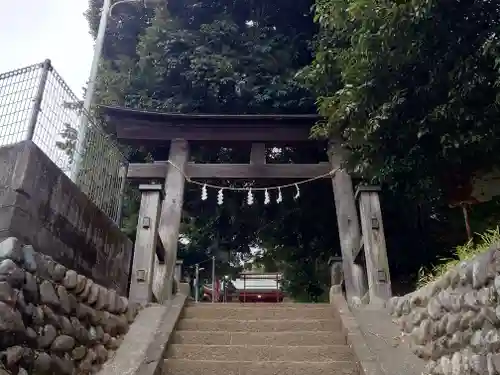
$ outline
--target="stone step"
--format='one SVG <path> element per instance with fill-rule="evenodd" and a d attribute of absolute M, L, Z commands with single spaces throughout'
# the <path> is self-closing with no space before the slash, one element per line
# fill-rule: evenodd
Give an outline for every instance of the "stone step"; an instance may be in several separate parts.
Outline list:
<path fill-rule="evenodd" d="M 331 305 L 326 305 L 330 308 L 318 308 L 312 307 L 308 308 L 287 306 L 285 307 L 263 307 L 259 308 L 251 307 L 227 307 L 215 304 L 215 307 L 194 306 L 186 308 L 183 313 L 183 317 L 188 318 L 213 319 L 238 319 L 240 320 L 249 319 L 253 320 L 264 319 L 339 319 L 338 314 Z"/>
<path fill-rule="evenodd" d="M 203 308 L 219 308 L 221 307 L 234 309 L 237 308 L 254 308 L 258 309 L 269 308 L 298 308 L 321 309 L 332 309 L 332 305 L 328 303 L 244 303 L 240 302 L 224 303 L 210 303 L 202 302 L 204 303 L 189 302 L 186 306 L 190 308 L 192 307 Z"/>
<path fill-rule="evenodd" d="M 259 345 L 204 345 L 182 344 L 173 344 L 169 346 L 166 358 L 173 359 L 189 359 L 215 361 L 267 361 L 324 362 L 347 361 L 354 361 L 351 349 L 346 345 L 301 346 L 281 346 Z"/>
<path fill-rule="evenodd" d="M 311 320 L 302 319 L 288 320 L 234 320 L 230 319 L 222 320 L 215 320 L 205 319 L 189 318 L 180 320 L 177 327 L 178 330 L 195 331 L 216 331 L 239 332 L 265 332 L 304 331 L 319 332 L 323 331 L 332 332 L 336 331 L 341 332 L 341 327 L 340 322 L 332 319 L 320 320 L 321 319 Z"/>
<path fill-rule="evenodd" d="M 172 344 L 193 344 L 216 345 L 302 345 L 310 346 L 313 345 L 342 345 L 346 344 L 346 339 L 343 333 L 339 332 L 312 332 L 306 331 L 302 332 L 298 331 L 290 332 L 231 332 L 209 331 L 184 331 L 178 330 L 173 333 L 172 340 Z"/>
<path fill-rule="evenodd" d="M 272 361 L 263 362 L 249 361 L 214 361 L 192 360 L 168 359 L 164 361 L 163 371 L 163 375 L 305 375 L 359 375 L 358 365 L 353 362 L 346 362 L 342 361 L 334 362 L 294 362 Z"/>

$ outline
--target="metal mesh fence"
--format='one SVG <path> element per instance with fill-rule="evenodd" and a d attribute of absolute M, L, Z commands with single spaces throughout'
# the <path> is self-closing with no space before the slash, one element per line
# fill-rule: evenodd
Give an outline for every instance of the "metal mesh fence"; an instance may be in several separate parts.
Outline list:
<path fill-rule="evenodd" d="M 29 119 L 34 113 L 34 109 L 33 104 L 35 100 L 39 84 L 43 70 L 41 64 L 37 64 L 28 67 L 5 73 L 0 74 L 0 145 L 12 144 L 26 139 L 29 126 Z"/>
<path fill-rule="evenodd" d="M 115 141 L 104 130 L 102 124 L 82 109 L 82 103 L 70 89 L 58 73 L 54 70 L 49 61 L 0 75 L 0 146 L 6 145 L 29 139 L 36 143 L 57 166 L 75 182 L 80 189 L 103 211 L 113 220 L 118 221 L 121 214 L 122 197 L 126 176 L 127 160 Z"/>

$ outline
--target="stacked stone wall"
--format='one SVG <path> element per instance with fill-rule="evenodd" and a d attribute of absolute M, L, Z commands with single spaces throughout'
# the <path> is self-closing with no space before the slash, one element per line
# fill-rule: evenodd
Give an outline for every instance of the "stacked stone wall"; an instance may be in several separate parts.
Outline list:
<path fill-rule="evenodd" d="M 485 253 L 459 265 L 434 282 L 408 295 L 391 299 L 389 303 L 390 312 L 399 320 L 403 333 L 409 335 L 414 353 L 427 361 L 427 373 L 435 375 L 491 375 L 500 374 L 500 249 L 496 246 Z"/>
<path fill-rule="evenodd" d="M 120 345 L 128 329 L 138 312 L 138 307 L 120 295 L 114 290 L 106 288 L 56 262 L 50 257 L 36 251 L 32 246 L 24 244 L 17 238 L 11 237 L 0 242 L 0 375 L 31 375 L 54 374 L 58 375 L 89 374 L 98 371 L 101 365 L 109 358 Z"/>

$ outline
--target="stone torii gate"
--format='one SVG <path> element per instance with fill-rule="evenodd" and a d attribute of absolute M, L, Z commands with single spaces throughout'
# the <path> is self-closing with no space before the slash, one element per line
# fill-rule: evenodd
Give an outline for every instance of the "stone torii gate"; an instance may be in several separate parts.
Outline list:
<path fill-rule="evenodd" d="M 341 167 L 346 157 L 340 146 L 340 139 L 327 144 L 309 138 L 310 129 L 320 118 L 315 115 L 239 115 L 177 114 L 134 110 L 118 107 L 102 107 L 107 123 L 115 129 L 120 142 L 133 146 L 163 146 L 170 143 L 169 161 L 129 165 L 127 178 L 147 185 L 140 185 L 142 194 L 129 299 L 141 302 L 151 301 L 155 256 L 155 250 L 159 262 L 165 261 L 165 269 L 160 281 L 161 300 L 171 299 L 174 270 L 176 262 L 185 182 L 185 175 L 191 179 L 306 179 L 324 175 L 332 180 L 342 257 L 342 265 L 347 296 L 350 303 L 356 304 L 368 296 L 371 304 L 382 304 L 391 296 L 390 278 L 378 189 L 364 186 L 358 188 L 355 196 L 351 176 Z M 201 144 L 234 147 L 251 145 L 248 164 L 198 164 L 189 161 L 190 146 Z M 314 143 L 328 151 L 328 161 L 312 164 L 266 164 L 266 149 L 274 147 L 310 145 Z M 154 181 L 164 181 L 163 185 L 150 184 Z M 356 199 L 358 199 L 361 222 L 358 215 Z M 363 255 L 366 261 L 366 270 L 362 263 Z M 332 175 L 327 174 L 337 168 L 337 172 Z"/>

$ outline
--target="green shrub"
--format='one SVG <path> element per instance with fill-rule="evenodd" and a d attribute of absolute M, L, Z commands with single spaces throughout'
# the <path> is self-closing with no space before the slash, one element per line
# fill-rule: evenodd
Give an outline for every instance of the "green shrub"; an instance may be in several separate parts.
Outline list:
<path fill-rule="evenodd" d="M 479 254 L 484 252 L 490 248 L 494 244 L 500 244 L 500 231 L 498 226 L 495 230 L 489 230 L 482 234 L 478 234 L 480 240 L 475 244 L 471 241 L 470 241 L 464 245 L 458 246 L 455 251 L 455 258 L 446 258 L 440 259 L 440 263 L 429 269 L 421 268 L 419 271 L 417 287 L 421 287 L 439 278 L 450 269 L 458 265 L 462 261 L 468 260 Z"/>

